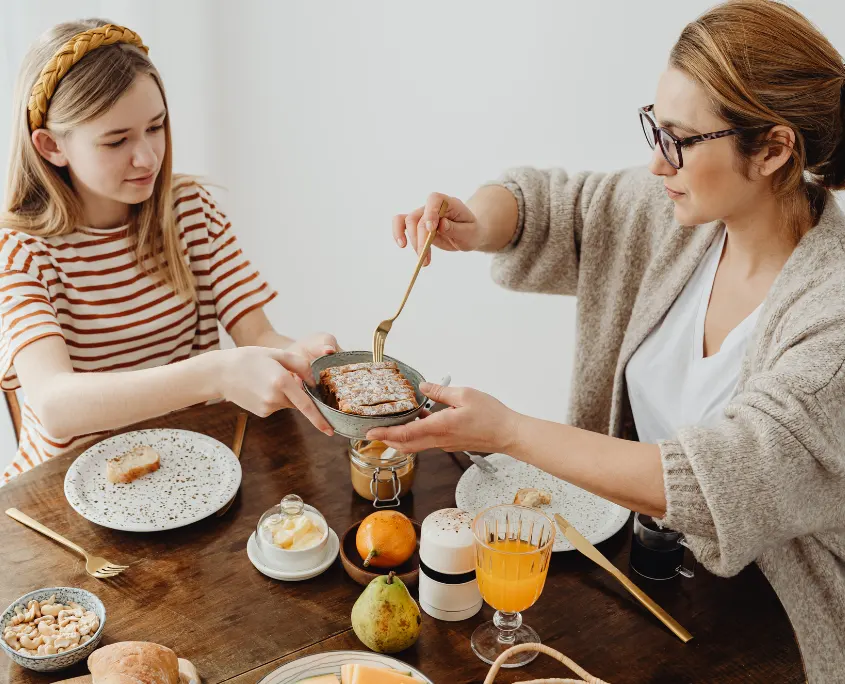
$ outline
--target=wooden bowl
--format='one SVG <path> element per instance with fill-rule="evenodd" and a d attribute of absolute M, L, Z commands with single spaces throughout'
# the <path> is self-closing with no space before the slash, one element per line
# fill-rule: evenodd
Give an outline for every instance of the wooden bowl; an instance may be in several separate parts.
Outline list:
<path fill-rule="evenodd" d="M 392 571 L 408 588 L 415 587 L 418 583 L 420 558 L 419 551 L 421 532 L 421 524 L 411 519 L 417 538 L 416 549 L 410 560 L 394 568 L 384 568 L 364 567 L 363 562 L 357 550 L 356 537 L 361 521 L 351 526 L 342 537 L 340 547 L 340 555 L 343 566 L 349 576 L 360 585 L 365 586 L 378 576 L 386 575 Z"/>

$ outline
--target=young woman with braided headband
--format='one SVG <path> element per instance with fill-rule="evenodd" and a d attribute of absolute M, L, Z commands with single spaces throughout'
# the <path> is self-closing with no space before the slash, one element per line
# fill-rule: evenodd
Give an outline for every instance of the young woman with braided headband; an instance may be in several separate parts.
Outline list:
<path fill-rule="evenodd" d="M 5 212 L 0 226 L 0 372 L 3 391 L 23 387 L 25 397 L 18 453 L 0 479 L 0 484 L 97 433 L 202 402 L 223 397 L 262 417 L 284 407 L 298 407 L 317 428 L 331 435 L 332 430 L 303 391 L 299 377 L 311 380 L 310 359 L 337 350 L 336 338 L 322 333 L 297 343 L 276 333 L 262 309 L 276 295 L 242 253 L 229 222 L 203 186 L 172 174 L 170 127 L 164 88 L 139 36 L 130 30 L 98 20 L 60 24 L 33 47 L 26 58 L 18 85 Z M 218 320 L 225 326 L 239 348 L 219 350 Z"/>
<path fill-rule="evenodd" d="M 845 217 L 829 191 L 845 188 L 845 67 L 842 56 L 802 15 L 782 3 L 765 0 L 737 0 L 717 6 L 683 29 L 658 85 L 654 105 L 640 109 L 641 128 L 653 150 L 649 168 L 602 174 L 514 169 L 498 183 L 482 187 L 466 204 L 450 196 L 447 216 L 437 224 L 442 195 L 431 195 L 425 206 L 395 219 L 394 238 L 419 249 L 429 230 L 437 229 L 436 245 L 446 250 L 495 252 L 494 277 L 514 290 L 578 295 L 578 336 L 569 426 L 516 414 L 488 395 L 470 389 L 427 387 L 428 396 L 455 407 L 404 427 L 374 431 L 368 436 L 410 453 L 433 447 L 504 452 L 631 509 L 653 515 L 685 535 L 699 561 L 716 574 L 730 576 L 755 561 L 774 587 L 794 625 L 810 683 L 845 682 Z M 515 351 L 514 372 L 535 372 L 541 363 Z M 594 131 L 597 140 L 613 140 L 604 131 Z"/>

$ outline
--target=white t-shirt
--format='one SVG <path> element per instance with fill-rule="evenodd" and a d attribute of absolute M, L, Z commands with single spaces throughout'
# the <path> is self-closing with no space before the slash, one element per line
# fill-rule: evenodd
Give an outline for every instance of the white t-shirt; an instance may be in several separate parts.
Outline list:
<path fill-rule="evenodd" d="M 713 284 L 727 235 L 723 229 L 721 236 L 716 238 L 691 278 L 662 321 L 635 352 L 626 369 L 626 378 L 631 406 L 639 440 L 645 443 L 655 443 L 675 436 L 682 426 L 712 426 L 721 419 L 725 408 L 735 389 L 746 348 L 760 311 L 762 304 L 728 334 L 718 353 L 705 358 L 703 354 L 704 324 Z"/>

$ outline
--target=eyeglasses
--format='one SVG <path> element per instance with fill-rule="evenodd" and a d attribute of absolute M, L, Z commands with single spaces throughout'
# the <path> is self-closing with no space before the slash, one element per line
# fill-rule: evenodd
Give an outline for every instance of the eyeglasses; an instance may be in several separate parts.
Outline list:
<path fill-rule="evenodd" d="M 672 167 L 679 171 L 683 166 L 682 148 L 704 141 L 713 140 L 737 134 L 747 130 L 770 128 L 770 124 L 745 128 L 734 128 L 682 138 L 679 138 L 665 128 L 657 126 L 651 115 L 655 105 L 649 105 L 638 110 L 643 131 L 652 150 L 659 144 L 664 157 Z"/>

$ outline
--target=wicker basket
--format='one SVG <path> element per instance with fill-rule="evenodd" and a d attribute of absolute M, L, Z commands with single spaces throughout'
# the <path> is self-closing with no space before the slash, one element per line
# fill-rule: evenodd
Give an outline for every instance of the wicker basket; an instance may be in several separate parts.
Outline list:
<path fill-rule="evenodd" d="M 547 655 L 557 660 L 578 675 L 579 679 L 562 678 L 541 679 L 521 682 L 517 684 L 610 684 L 605 681 L 591 675 L 567 657 L 555 650 L 541 644 L 522 644 L 512 647 L 501 654 L 493 664 L 483 684 L 493 684 L 498 673 L 502 666 L 511 656 L 524 651 L 536 651 Z"/>

